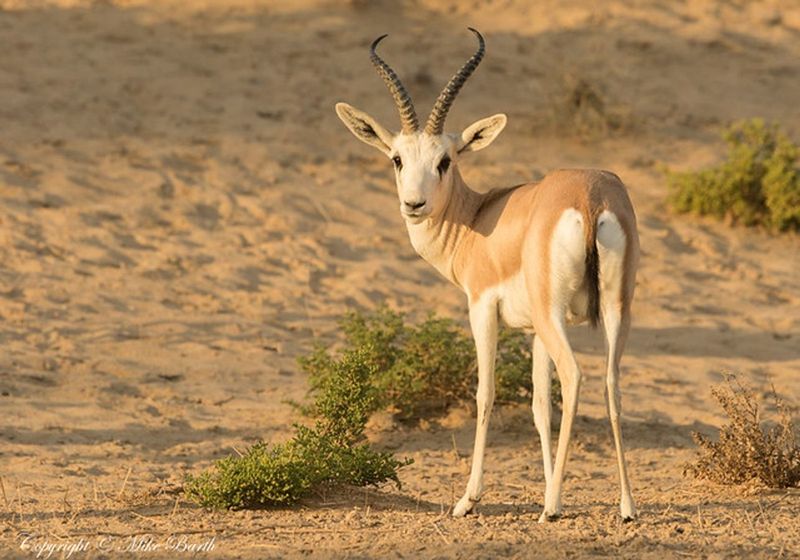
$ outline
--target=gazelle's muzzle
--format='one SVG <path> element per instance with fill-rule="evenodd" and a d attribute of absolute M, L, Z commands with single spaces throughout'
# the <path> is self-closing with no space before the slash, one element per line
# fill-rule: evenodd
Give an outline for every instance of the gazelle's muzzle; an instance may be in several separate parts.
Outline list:
<path fill-rule="evenodd" d="M 427 201 L 423 200 L 418 201 L 412 200 L 401 201 L 400 207 L 401 213 L 406 220 L 412 223 L 419 223 L 425 219 L 430 215 L 430 210 Z"/>

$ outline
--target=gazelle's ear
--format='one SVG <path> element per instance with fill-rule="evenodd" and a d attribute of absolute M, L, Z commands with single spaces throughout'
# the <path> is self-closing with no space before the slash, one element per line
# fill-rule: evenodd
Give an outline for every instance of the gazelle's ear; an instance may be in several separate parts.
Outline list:
<path fill-rule="evenodd" d="M 507 122 L 507 118 L 505 114 L 497 114 L 480 120 L 468 127 L 462 132 L 457 151 L 460 153 L 480 150 L 490 145 L 504 128 Z"/>
<path fill-rule="evenodd" d="M 387 155 L 391 155 L 391 146 L 393 135 L 369 115 L 345 103 L 341 102 L 336 104 L 335 109 L 339 117 L 351 132 L 361 141 L 375 147 Z"/>

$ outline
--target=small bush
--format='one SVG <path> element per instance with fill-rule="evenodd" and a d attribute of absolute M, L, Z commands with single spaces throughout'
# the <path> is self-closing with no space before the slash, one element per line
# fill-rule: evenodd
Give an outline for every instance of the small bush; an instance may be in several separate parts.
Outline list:
<path fill-rule="evenodd" d="M 720 430 L 719 441 L 715 442 L 698 433 L 693 433 L 693 437 L 700 449 L 695 463 L 686 466 L 686 471 L 696 477 L 727 485 L 743 484 L 755 480 L 771 488 L 787 488 L 800 484 L 800 448 L 789 410 L 773 391 L 778 414 L 777 423 L 770 426 L 763 425 L 758 403 L 752 390 L 745 387 L 734 376 L 729 376 L 725 384 L 712 388 L 712 393 L 731 421 Z"/>
<path fill-rule="evenodd" d="M 476 377 L 476 355 L 473 341 L 451 320 L 431 315 L 417 327 L 405 324 L 403 315 L 384 307 L 371 314 L 350 313 L 340 323 L 345 336 L 343 352 L 359 350 L 368 359 L 371 370 L 377 374 L 370 382 L 375 395 L 374 410 L 390 408 L 400 420 L 412 420 L 444 412 L 449 406 L 474 396 Z M 529 398 L 532 390 L 530 342 L 524 334 L 518 331 L 502 330 L 499 339 L 496 372 L 496 397 L 499 402 L 509 402 Z M 308 356 L 300 359 L 300 365 L 309 376 L 313 396 L 331 375 L 337 356 L 325 347 L 318 347 Z M 560 402 L 560 389 L 556 382 L 553 394 L 556 402 Z"/>
<path fill-rule="evenodd" d="M 289 505 L 323 486 L 347 485 L 364 486 L 393 481 L 399 486 L 398 469 L 412 462 L 398 460 L 390 453 L 374 451 L 365 441 L 364 430 L 370 414 L 374 409 L 376 394 L 369 381 L 376 376 L 373 363 L 367 356 L 370 349 L 344 352 L 341 359 L 331 362 L 328 377 L 319 380 L 314 401 L 310 408 L 317 420 L 312 428 L 295 424 L 296 434 L 289 442 L 272 446 L 261 441 L 239 456 L 230 456 L 219 461 L 209 470 L 195 477 L 189 476 L 184 488 L 189 499 L 205 507 L 234 509 Z"/>
<path fill-rule="evenodd" d="M 552 76 L 542 108 L 547 109 L 539 117 L 542 125 L 548 124 L 550 128 L 560 136 L 569 136 L 584 142 L 595 140 L 628 132 L 637 126 L 636 120 L 628 108 L 616 102 L 608 95 L 603 80 L 599 80 L 585 74 L 568 69 L 557 75 Z"/>
<path fill-rule="evenodd" d="M 530 400 L 533 391 L 532 378 L 532 361 L 531 342 L 528 336 L 519 330 L 503 329 L 499 333 L 496 369 L 496 391 L 497 399 L 501 402 L 509 402 Z M 558 378 L 554 373 L 550 388 L 550 398 L 552 403 L 558 407 L 561 403 L 561 386 Z"/>
<path fill-rule="evenodd" d="M 735 123 L 722 133 L 729 148 L 727 159 L 720 166 L 696 172 L 679 173 L 668 171 L 669 201 L 674 210 L 731 219 L 735 223 L 750 225 L 760 224 L 777 231 L 800 230 L 800 170 L 795 166 L 800 150 L 775 124 L 767 125 L 760 119 L 752 119 Z"/>

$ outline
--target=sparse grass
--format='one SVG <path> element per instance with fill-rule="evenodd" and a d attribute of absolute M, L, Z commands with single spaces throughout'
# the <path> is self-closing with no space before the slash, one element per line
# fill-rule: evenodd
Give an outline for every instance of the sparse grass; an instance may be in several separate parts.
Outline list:
<path fill-rule="evenodd" d="M 668 202 L 676 211 L 715 216 L 746 225 L 763 225 L 775 231 L 800 230 L 800 171 L 796 166 L 800 150 L 776 124 L 766 124 L 761 118 L 736 122 L 723 132 L 723 137 L 729 148 L 726 160 L 717 167 L 694 172 L 679 173 L 667 171 L 667 179 L 670 191 Z"/>
<path fill-rule="evenodd" d="M 210 469 L 195 477 L 189 476 L 184 488 L 188 499 L 206 507 L 239 509 L 292 504 L 320 487 L 342 485 L 367 486 L 393 481 L 399 486 L 398 470 L 411 460 L 398 460 L 390 453 L 376 451 L 365 442 L 364 429 L 370 414 L 374 409 L 375 390 L 368 382 L 376 376 L 375 365 L 366 354 L 369 350 L 345 351 L 341 358 L 331 363 L 328 377 L 319 380 L 311 409 L 316 419 L 314 427 L 295 425 L 296 434 L 289 442 L 273 445 L 262 442 L 254 445 L 241 455 L 227 457 L 219 461 Z"/>
<path fill-rule="evenodd" d="M 693 437 L 699 448 L 697 461 L 686 466 L 686 472 L 700 478 L 727 485 L 735 485 L 756 481 L 773 488 L 786 488 L 800 485 L 800 448 L 789 409 L 772 389 L 778 414 L 777 422 L 769 424 L 762 421 L 760 407 L 752 390 L 742 385 L 735 376 L 728 376 L 726 383 L 712 389 L 712 393 L 720 404 L 729 419 L 729 423 L 722 427 L 718 441 L 714 442 L 699 433 L 693 433 Z"/>
<path fill-rule="evenodd" d="M 451 320 L 430 315 L 424 322 L 415 326 L 406 324 L 403 315 L 384 307 L 370 314 L 350 313 L 340 323 L 345 336 L 343 352 L 360 351 L 376 375 L 370 382 L 375 395 L 374 405 L 376 410 L 389 408 L 400 420 L 415 420 L 442 413 L 452 405 L 473 398 L 476 381 L 476 361 L 474 344 L 471 338 Z M 521 332 L 505 330 L 500 334 L 496 372 L 496 397 L 498 402 L 512 402 L 530 398 L 532 389 L 530 340 Z M 301 368 L 309 375 L 312 395 L 316 393 L 331 375 L 337 359 L 337 353 L 323 347 L 318 347 L 308 356 L 300 359 Z M 560 402 L 560 388 L 556 381 L 552 391 L 554 402 Z"/>

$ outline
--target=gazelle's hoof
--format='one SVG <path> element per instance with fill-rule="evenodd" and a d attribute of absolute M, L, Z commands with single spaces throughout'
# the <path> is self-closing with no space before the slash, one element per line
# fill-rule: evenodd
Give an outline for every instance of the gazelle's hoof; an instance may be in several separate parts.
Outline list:
<path fill-rule="evenodd" d="M 561 518 L 561 514 L 559 513 L 548 514 L 547 512 L 543 512 L 540 517 L 538 521 L 539 523 L 552 522 L 557 521 Z"/>
<path fill-rule="evenodd" d="M 539 519 L 539 523 L 551 522 L 559 520 L 561 516 L 562 507 L 560 497 L 560 495 L 552 493 L 546 489 L 544 499 L 544 509 Z"/>
<path fill-rule="evenodd" d="M 469 498 L 469 495 L 464 495 L 458 502 L 453 509 L 452 516 L 456 518 L 460 518 L 465 516 L 473 510 L 476 501 Z"/>
<path fill-rule="evenodd" d="M 627 501 L 623 500 L 621 504 L 620 510 L 622 521 L 626 523 L 631 522 L 635 520 L 637 516 L 637 512 L 634 504 L 632 499 Z"/>

